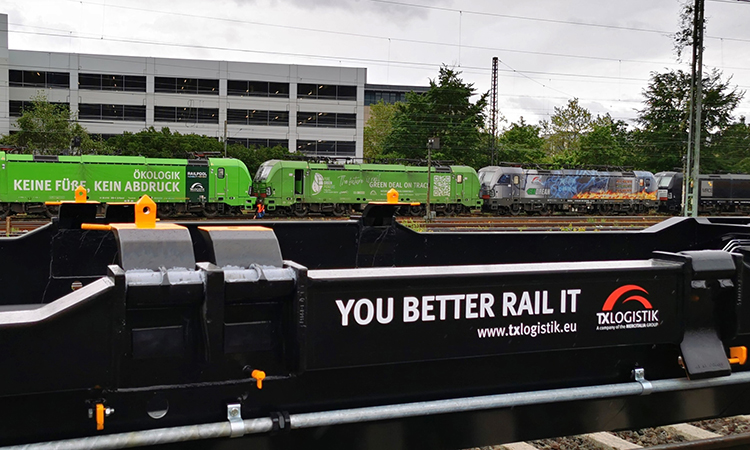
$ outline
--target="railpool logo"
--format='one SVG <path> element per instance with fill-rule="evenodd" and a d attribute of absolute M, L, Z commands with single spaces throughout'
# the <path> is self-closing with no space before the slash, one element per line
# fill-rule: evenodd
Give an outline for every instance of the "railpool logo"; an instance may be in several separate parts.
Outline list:
<path fill-rule="evenodd" d="M 628 284 L 615 289 L 607 298 L 602 307 L 602 311 L 597 313 L 597 330 L 602 331 L 650 328 L 659 326 L 659 310 L 654 308 L 650 301 L 644 296 L 649 294 L 645 289 L 638 285 Z M 634 310 L 631 305 L 635 306 Z"/>

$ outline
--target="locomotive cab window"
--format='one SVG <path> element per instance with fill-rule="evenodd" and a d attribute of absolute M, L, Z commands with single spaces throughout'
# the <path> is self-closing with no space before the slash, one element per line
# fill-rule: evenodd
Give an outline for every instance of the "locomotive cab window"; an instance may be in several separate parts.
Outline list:
<path fill-rule="evenodd" d="M 463 177 L 460 173 L 456 178 L 456 182 L 460 184 L 463 180 Z"/>
<path fill-rule="evenodd" d="M 222 179 L 225 177 L 225 169 L 223 168 L 218 168 L 217 171 L 217 178 Z"/>
<path fill-rule="evenodd" d="M 513 178 L 513 183 L 514 185 L 518 185 L 520 183 L 520 179 L 518 175 L 514 175 Z"/>
<path fill-rule="evenodd" d="M 498 181 L 498 183 L 510 183 L 510 176 L 507 174 L 503 174 Z"/>

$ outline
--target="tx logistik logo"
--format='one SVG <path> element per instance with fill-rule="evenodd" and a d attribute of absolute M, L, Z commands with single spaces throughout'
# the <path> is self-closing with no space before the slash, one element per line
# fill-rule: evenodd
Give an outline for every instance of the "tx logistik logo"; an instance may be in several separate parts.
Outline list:
<path fill-rule="evenodd" d="M 649 295 L 645 289 L 639 286 L 630 284 L 620 287 L 612 292 L 606 300 L 602 308 L 602 312 L 597 312 L 598 325 L 596 330 L 603 330 L 636 329 L 657 327 L 659 324 L 659 311 L 654 309 L 649 300 L 641 294 Z M 643 309 L 639 309 L 622 311 L 614 311 L 615 307 L 623 305 L 629 302 L 638 302 Z"/>

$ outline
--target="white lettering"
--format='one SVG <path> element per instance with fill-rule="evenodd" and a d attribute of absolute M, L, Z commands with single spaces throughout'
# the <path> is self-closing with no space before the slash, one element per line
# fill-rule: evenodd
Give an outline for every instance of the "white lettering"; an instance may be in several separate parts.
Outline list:
<path fill-rule="evenodd" d="M 415 297 L 404 297 L 404 309 L 403 320 L 405 323 L 410 322 L 416 322 L 419 318 L 419 309 L 418 311 L 419 304 L 419 300 Z"/>
<path fill-rule="evenodd" d="M 515 293 L 509 292 L 503 292 L 503 317 L 507 317 L 509 314 L 513 316 L 519 315 L 518 314 L 515 309 L 515 305 L 517 301 L 517 297 Z"/>
<path fill-rule="evenodd" d="M 372 320 L 375 313 L 374 306 L 370 300 L 365 298 L 359 300 L 356 304 L 354 308 L 354 313 L 355 321 L 360 325 L 365 325 L 369 324 Z M 365 316 L 362 315 L 362 309 L 364 305 L 367 311 Z"/>
<path fill-rule="evenodd" d="M 433 311 L 433 306 L 431 302 L 435 300 L 435 296 L 423 296 L 422 299 L 422 321 L 435 321 L 435 316 L 429 312 Z"/>
<path fill-rule="evenodd" d="M 494 296 L 489 293 L 482 293 L 480 297 L 480 317 L 483 318 L 486 316 L 491 317 L 495 317 L 492 308 L 494 304 Z"/>
<path fill-rule="evenodd" d="M 342 300 L 336 300 L 336 304 L 338 307 L 342 316 L 342 326 L 348 326 L 348 316 L 354 304 L 354 299 L 349 299 L 345 306 Z"/>
<path fill-rule="evenodd" d="M 383 315 L 383 298 L 377 298 L 377 321 L 382 324 L 386 324 L 391 322 L 393 318 L 394 306 L 394 301 L 393 297 L 388 297 L 387 302 L 388 300 L 386 314 L 387 315 Z M 166 183 L 169 185 L 170 183 Z"/>
<path fill-rule="evenodd" d="M 480 295 L 477 294 L 466 294 L 466 300 L 465 315 L 466 319 L 475 319 L 479 317 L 479 314 L 475 311 L 478 305 L 476 301 Z"/>

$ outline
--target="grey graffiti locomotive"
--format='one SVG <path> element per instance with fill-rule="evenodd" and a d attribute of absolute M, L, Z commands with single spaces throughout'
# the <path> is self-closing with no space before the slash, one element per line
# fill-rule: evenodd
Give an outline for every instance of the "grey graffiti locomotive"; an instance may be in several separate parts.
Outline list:
<path fill-rule="evenodd" d="M 593 213 L 609 214 L 614 213 L 627 213 L 636 214 L 655 210 L 658 206 L 656 187 L 657 183 L 654 175 L 646 171 L 610 171 L 571 169 L 550 170 L 525 168 L 518 166 L 490 166 L 480 169 L 479 174 L 484 210 L 505 214 L 517 215 L 521 212 L 547 214 L 558 212 Z"/>

